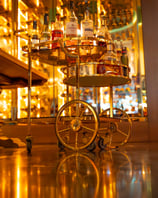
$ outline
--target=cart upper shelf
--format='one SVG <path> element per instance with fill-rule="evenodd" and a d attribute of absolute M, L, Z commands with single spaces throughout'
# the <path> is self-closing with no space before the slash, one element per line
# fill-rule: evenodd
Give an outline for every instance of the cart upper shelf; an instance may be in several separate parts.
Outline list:
<path fill-rule="evenodd" d="M 28 85 L 28 65 L 2 50 L 1 48 L 0 51 L 0 87 L 5 89 L 9 88 L 27 87 Z M 47 76 L 43 73 L 33 68 L 32 69 L 32 86 L 41 85 L 47 81 Z"/>

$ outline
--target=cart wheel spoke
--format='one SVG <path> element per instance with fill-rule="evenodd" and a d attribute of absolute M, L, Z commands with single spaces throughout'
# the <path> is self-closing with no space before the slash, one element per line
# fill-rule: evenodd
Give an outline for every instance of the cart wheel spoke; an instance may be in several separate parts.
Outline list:
<path fill-rule="evenodd" d="M 125 133 L 118 129 L 117 128 L 117 132 L 121 134 L 122 134 L 122 135 L 127 137 L 129 135 Z"/>
<path fill-rule="evenodd" d="M 90 131 L 94 132 L 95 130 L 91 128 L 84 126 L 82 126 L 82 128 L 87 130 L 87 132 Z"/>
<path fill-rule="evenodd" d="M 83 116 L 85 112 L 87 107 L 84 107 L 84 109 L 81 109 L 81 111 L 79 115 L 80 118 L 82 118 L 82 116 Z"/>
<path fill-rule="evenodd" d="M 76 133 L 75 140 L 75 149 L 79 148 L 78 147 L 78 133 Z"/>
<path fill-rule="evenodd" d="M 65 128 L 67 129 L 62 129 L 58 131 L 60 133 L 65 132 L 71 130 L 71 128 Z"/>

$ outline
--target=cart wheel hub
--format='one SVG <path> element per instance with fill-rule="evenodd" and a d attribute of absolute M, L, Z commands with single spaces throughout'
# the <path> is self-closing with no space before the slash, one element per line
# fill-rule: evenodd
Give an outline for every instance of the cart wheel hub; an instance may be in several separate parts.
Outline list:
<path fill-rule="evenodd" d="M 111 132 L 117 132 L 117 128 L 118 128 L 116 123 L 112 122 L 110 124 L 110 128 Z"/>
<path fill-rule="evenodd" d="M 71 121 L 71 126 L 72 130 L 77 132 L 78 131 L 81 129 L 81 121 L 78 119 L 76 118 Z"/>

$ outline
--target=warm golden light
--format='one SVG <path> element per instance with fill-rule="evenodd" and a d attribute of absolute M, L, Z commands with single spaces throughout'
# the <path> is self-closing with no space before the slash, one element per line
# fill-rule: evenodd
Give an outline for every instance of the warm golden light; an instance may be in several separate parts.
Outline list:
<path fill-rule="evenodd" d="M 7 45 L 7 41 L 8 40 L 4 39 L 3 40 L 4 45 Z"/>
<path fill-rule="evenodd" d="M 7 21 L 7 20 L 4 16 L 0 16 L 0 24 L 4 25 L 6 25 Z M 4 23 L 5 23 L 6 24 L 4 24 Z"/>
<path fill-rule="evenodd" d="M 19 0 L 19 3 L 26 8 L 27 8 L 27 5 L 21 0 Z"/>
<path fill-rule="evenodd" d="M 36 0 L 36 4 L 38 8 L 39 6 L 39 0 Z"/>
<path fill-rule="evenodd" d="M 2 1 L 4 2 L 4 7 L 7 11 L 8 5 L 8 1 L 6 0 Z"/>
<path fill-rule="evenodd" d="M 40 109 L 40 103 L 38 103 L 37 106 L 38 109 Z"/>
<path fill-rule="evenodd" d="M 98 24 L 98 28 L 100 28 L 101 24 L 100 17 L 101 9 L 101 5 L 100 0 L 97 0 L 97 12 Z"/>
<path fill-rule="evenodd" d="M 53 84 L 53 78 L 49 78 L 48 80 L 50 84 Z"/>
<path fill-rule="evenodd" d="M 18 10 L 20 17 L 23 17 L 26 21 L 27 19 L 27 11 L 25 14 L 21 11 L 20 7 Z"/>
<path fill-rule="evenodd" d="M 19 170 L 20 163 L 19 165 L 20 161 L 19 160 L 21 159 L 18 159 L 17 166 L 17 171 L 16 184 L 17 185 L 16 192 L 16 198 L 20 198 L 20 168 Z"/>
<path fill-rule="evenodd" d="M 20 104 L 21 97 L 20 92 L 20 88 L 18 88 L 17 91 L 18 99 L 17 112 L 17 118 L 20 118 L 20 114 L 21 104 L 20 106 L 21 102 Z"/>
<path fill-rule="evenodd" d="M 142 37 L 142 22 L 138 23 L 137 16 L 137 11 L 132 11 L 131 21 L 126 25 L 122 25 L 115 27 L 112 24 L 109 31 L 116 39 L 118 33 L 124 40 L 125 34 L 131 32 L 131 36 L 130 39 L 126 39 L 124 43 L 128 41 L 129 44 L 130 40 L 132 46 L 130 50 L 129 55 L 130 79 L 136 74 L 138 69 L 136 65 L 137 65 L 137 59 L 139 56 L 140 66 L 140 73 L 144 75 L 145 74 L 144 63 L 144 55 Z M 51 101 L 53 97 L 57 98 L 57 102 L 59 107 L 64 104 L 67 100 L 66 94 L 68 90 L 66 86 L 62 82 L 65 77 L 65 75 L 61 72 L 60 68 L 54 69 L 54 74 L 51 73 L 51 70 L 48 65 L 43 63 L 41 65 L 39 60 L 35 59 L 32 62 L 32 67 L 37 70 L 41 72 L 45 71 L 49 73 L 50 78 L 46 85 L 49 90 L 49 98 Z M 28 60 L 27 56 L 23 56 L 23 51 L 22 53 L 23 46 L 28 44 L 28 41 L 19 37 L 17 38 L 18 42 L 12 42 L 12 28 L 13 30 L 12 18 L 5 15 L 0 17 L 0 30 L 3 37 L 1 37 L 0 48 L 5 47 L 8 53 L 16 54 L 17 58 L 28 64 Z M 32 24 L 28 23 L 28 21 L 37 20 L 38 22 L 38 32 L 40 32 L 43 24 L 42 23 L 40 13 L 36 12 L 36 8 L 39 7 L 42 11 L 43 7 L 43 2 L 40 0 L 33 0 L 33 3 L 36 5 L 35 11 L 30 10 L 29 9 L 29 4 L 24 2 L 26 1 L 18 0 L 18 14 L 17 12 L 18 20 L 18 29 L 28 29 L 28 25 L 30 28 Z M 94 15 L 91 12 L 91 18 L 95 19 L 95 25 L 96 31 L 101 25 L 100 14 L 108 15 L 111 8 L 110 5 L 107 9 L 107 4 L 102 2 L 99 0 L 97 2 L 97 9 Z M 20 118 L 21 113 L 27 117 L 27 96 L 23 97 L 23 92 L 21 92 L 18 99 L 18 113 L 19 111 L 18 117 Z M 100 103 L 102 109 L 106 109 L 108 105 L 109 99 L 109 94 L 104 88 L 100 88 L 100 94 L 101 99 Z M 39 109 L 34 115 L 38 117 L 40 115 L 40 111 L 37 99 L 41 94 L 41 90 L 36 88 L 33 98 L 33 105 L 35 105 L 34 109 Z M 63 4 L 63 0 L 58 0 L 56 9 L 61 15 L 61 17 L 69 15 L 69 9 L 61 6 Z M 138 24 L 138 33 L 139 49 L 137 50 L 135 49 L 133 35 L 134 30 L 130 31 Z M 14 7 L 11 4 L 14 2 L 11 0 L 3 0 L 1 3 L 2 7 L 7 10 Z M 69 88 L 73 93 L 70 94 L 70 99 L 75 98 L 75 93 L 74 88 Z M 140 105 L 142 108 L 146 103 L 146 97 L 143 97 L 143 101 Z M 40 108 L 48 109 L 45 103 L 43 106 L 42 101 Z M 95 39 L 92 44 L 96 47 L 98 43 Z M 79 27 L 77 31 L 79 37 L 81 35 L 81 31 Z M 93 101 L 95 101 L 95 94 L 92 94 L 91 99 Z M 88 50 L 85 50 L 85 54 L 92 53 Z M 4 103 L 4 109 L 7 109 L 7 105 Z M 146 90 L 142 90 L 143 94 L 146 94 Z M 139 51 L 140 52 L 136 55 L 135 51 Z M 19 102 L 21 107 L 22 111 L 20 111 Z M 84 7 L 86 2 L 82 2 Z M 15 47 L 18 50 L 15 53 Z M 76 53 L 75 50 L 70 53 Z M 128 19 L 129 15 L 124 18 Z M 30 29 L 29 33 L 31 33 L 31 27 Z M 25 106 L 23 109 L 23 105 Z M 91 6 L 93 5 L 94 1 Z M 63 29 L 64 31 L 64 24 Z M 95 104 L 92 105 L 95 106 Z"/>

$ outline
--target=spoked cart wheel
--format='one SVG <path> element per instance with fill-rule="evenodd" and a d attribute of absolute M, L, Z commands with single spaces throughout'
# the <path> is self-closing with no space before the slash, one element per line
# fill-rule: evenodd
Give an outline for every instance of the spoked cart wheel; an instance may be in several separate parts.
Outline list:
<path fill-rule="evenodd" d="M 63 146 L 72 150 L 77 151 L 88 147 L 95 139 L 98 129 L 98 117 L 94 109 L 91 105 L 84 101 L 80 100 L 72 100 L 61 107 L 56 117 L 55 129 L 57 137 L 59 141 Z"/>
<path fill-rule="evenodd" d="M 132 123 L 130 118 L 128 114 L 124 111 L 120 109 L 116 108 L 113 108 L 112 111 L 113 117 L 110 117 L 110 109 L 111 108 L 107 109 L 100 114 L 100 121 L 102 126 L 100 127 L 99 132 L 99 138 L 98 145 L 100 149 L 103 149 L 107 147 L 111 149 L 114 148 L 118 148 L 126 143 L 127 143 L 128 140 L 130 136 L 131 132 Z"/>

